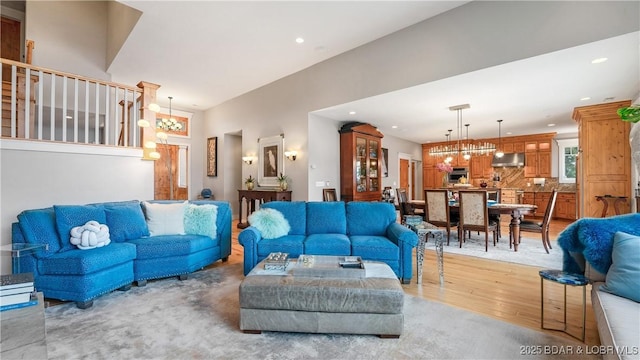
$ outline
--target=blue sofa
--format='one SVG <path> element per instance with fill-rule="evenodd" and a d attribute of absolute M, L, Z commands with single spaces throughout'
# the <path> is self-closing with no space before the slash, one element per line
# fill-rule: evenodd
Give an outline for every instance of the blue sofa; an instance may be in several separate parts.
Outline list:
<path fill-rule="evenodd" d="M 272 239 L 264 239 L 254 226 L 249 226 L 239 234 L 239 242 L 244 248 L 244 275 L 248 274 L 255 266 L 272 252 L 287 252 L 293 259 L 302 254 L 325 255 L 347 255 L 360 256 L 365 260 L 381 261 L 387 263 L 403 283 L 409 283 L 412 276 L 412 251 L 418 242 L 417 234 L 396 222 L 396 211 L 392 204 L 381 202 L 332 202 L 275 201 L 263 204 L 262 208 L 276 209 L 283 214 L 291 228 L 287 235 Z"/>
<path fill-rule="evenodd" d="M 25 243 L 48 244 L 48 249 L 14 259 L 20 262 L 21 272 L 33 272 L 35 286 L 45 297 L 75 302 L 80 309 L 90 307 L 96 297 L 117 289 L 128 290 L 134 281 L 140 286 L 144 286 L 147 280 L 175 276 L 183 280 L 190 273 L 221 259 L 226 262 L 231 252 L 231 210 L 228 202 L 203 200 L 189 202 L 196 205 L 215 205 L 218 209 L 208 217 L 197 218 L 203 224 L 210 225 L 207 233 L 202 234 L 166 235 L 150 236 L 146 220 L 148 215 L 143 202 L 135 200 L 83 205 L 64 205 L 23 211 L 17 217 L 19 221 L 12 224 L 12 243 Z M 111 241 L 108 245 L 87 250 L 82 250 L 70 243 L 69 234 L 70 227 L 83 225 L 88 219 L 107 224 Z M 178 204 L 183 201 L 151 201 L 150 203 Z M 215 215 L 215 238 L 213 238 L 213 215 Z"/>

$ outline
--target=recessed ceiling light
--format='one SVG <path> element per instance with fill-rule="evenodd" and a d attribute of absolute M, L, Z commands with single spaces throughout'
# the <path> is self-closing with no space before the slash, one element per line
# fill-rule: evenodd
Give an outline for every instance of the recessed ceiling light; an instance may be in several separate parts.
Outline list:
<path fill-rule="evenodd" d="M 354 115 L 357 113 L 354 111 L 350 111 L 349 113 L 350 115 Z"/>
<path fill-rule="evenodd" d="M 397 125 L 393 125 L 392 128 L 392 129 L 396 129 L 399 127 Z"/>
<path fill-rule="evenodd" d="M 592 99 L 589 97 L 584 97 L 579 100 L 581 101 L 586 101 Z"/>
<path fill-rule="evenodd" d="M 71 116 L 66 116 L 66 119 L 73 119 L 73 117 Z"/>
<path fill-rule="evenodd" d="M 300 37 L 299 37 L 295 39 L 296 43 L 300 44 L 304 43 L 304 39 Z"/>
<path fill-rule="evenodd" d="M 511 132 L 506 132 L 507 135 L 511 135 L 513 133 Z"/>
<path fill-rule="evenodd" d="M 603 58 L 597 58 L 593 60 L 592 61 L 591 63 L 593 64 L 597 64 L 605 62 L 609 59 L 605 57 L 601 57 Z"/>
<path fill-rule="evenodd" d="M 551 127 L 553 127 L 557 125 L 555 123 L 551 123 L 546 126 Z"/>

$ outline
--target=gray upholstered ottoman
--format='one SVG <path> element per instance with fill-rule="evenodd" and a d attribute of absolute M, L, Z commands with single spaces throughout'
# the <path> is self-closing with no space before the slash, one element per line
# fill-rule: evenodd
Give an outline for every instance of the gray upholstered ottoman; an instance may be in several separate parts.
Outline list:
<path fill-rule="evenodd" d="M 403 315 L 404 293 L 397 277 L 387 264 L 375 262 L 365 262 L 365 278 L 313 277 L 293 275 L 292 268 L 296 264 L 292 261 L 286 271 L 275 274 L 271 271 L 264 271 L 264 263 L 259 263 L 246 277 L 242 282 L 239 289 L 240 307 L 240 329 L 248 333 L 258 333 L 265 331 L 324 333 L 373 334 L 382 337 L 399 337 L 403 329 Z"/>

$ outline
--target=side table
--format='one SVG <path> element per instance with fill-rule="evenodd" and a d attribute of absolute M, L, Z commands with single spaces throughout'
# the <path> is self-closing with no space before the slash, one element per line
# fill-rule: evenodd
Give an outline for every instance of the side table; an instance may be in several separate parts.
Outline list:
<path fill-rule="evenodd" d="M 0 251 L 6 253 L 11 253 L 12 259 L 12 272 L 16 274 L 21 272 L 20 263 L 20 256 L 26 255 L 34 253 L 40 250 L 48 250 L 48 244 L 41 244 L 19 243 L 13 243 L 0 246 Z"/>
<path fill-rule="evenodd" d="M 562 331 L 575 338 L 584 342 L 585 338 L 586 312 L 586 285 L 590 282 L 587 278 L 579 274 L 574 274 L 558 270 L 541 270 L 539 273 L 541 281 L 541 329 Z M 561 284 L 564 286 L 564 305 L 563 309 L 564 313 L 563 325 L 563 329 L 553 328 L 548 328 L 544 326 L 544 280 L 546 280 Z M 578 337 L 572 334 L 567 331 L 567 293 L 566 289 L 567 285 L 574 286 L 581 286 L 583 291 L 582 292 L 582 336 Z"/>
<path fill-rule="evenodd" d="M 1 340 L 2 346 L 0 352 L 0 358 L 5 359 L 47 359 L 47 348 L 44 309 L 44 304 L 43 293 L 37 292 L 38 304 L 32 306 L 4 311 L 0 312 L 1 334 Z"/>
<path fill-rule="evenodd" d="M 417 281 L 418 284 L 422 284 L 422 279 L 424 254 L 427 238 L 430 234 L 434 238 L 436 250 L 440 285 L 441 287 L 444 283 L 443 256 L 443 247 L 445 230 L 424 221 L 418 224 L 408 224 L 407 226 L 417 234 L 419 238 L 419 242 L 416 251 Z"/>

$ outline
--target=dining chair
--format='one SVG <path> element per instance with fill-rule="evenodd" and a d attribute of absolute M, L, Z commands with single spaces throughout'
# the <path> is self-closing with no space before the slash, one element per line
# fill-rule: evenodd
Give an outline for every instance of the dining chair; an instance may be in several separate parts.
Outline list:
<path fill-rule="evenodd" d="M 404 219 L 405 215 L 421 215 L 424 219 L 424 213 L 419 209 L 415 209 L 408 201 L 407 188 L 396 188 L 396 192 L 397 196 L 400 215 L 401 223 L 404 223 Z"/>
<path fill-rule="evenodd" d="M 531 232 L 540 233 L 542 238 L 542 242 L 546 252 L 549 253 L 549 249 L 552 248 L 550 243 L 549 234 L 549 228 L 557 197 L 557 189 L 553 189 L 552 193 L 543 218 L 543 222 L 538 222 L 530 220 L 521 220 L 520 227 L 520 232 Z M 510 242 L 511 240 L 511 236 L 510 234 Z"/>
<path fill-rule="evenodd" d="M 323 201 L 337 201 L 336 189 L 334 188 L 327 188 L 323 189 Z"/>
<path fill-rule="evenodd" d="M 501 194 L 500 190 L 487 190 L 487 199 L 496 201 L 496 203 L 501 203 L 501 198 L 500 194 Z M 501 215 L 499 214 L 495 215 L 489 215 L 489 220 L 492 221 L 492 220 L 496 222 L 497 226 L 497 240 L 499 243 L 499 241 L 501 237 L 501 223 L 500 225 Z"/>
<path fill-rule="evenodd" d="M 444 189 L 424 189 L 425 208 L 424 217 L 426 222 L 436 226 L 446 227 L 447 231 L 447 245 L 449 245 L 451 228 L 458 225 L 457 216 L 453 221 L 450 212 L 448 194 L 448 190 Z"/>
<path fill-rule="evenodd" d="M 466 231 L 484 231 L 485 235 L 485 251 L 488 251 L 488 235 L 489 231 L 493 231 L 493 244 L 496 245 L 497 235 L 497 225 L 495 221 L 489 221 L 487 202 L 487 192 L 483 190 L 461 190 L 459 193 L 459 213 L 458 234 L 461 248 L 464 240 Z"/>

